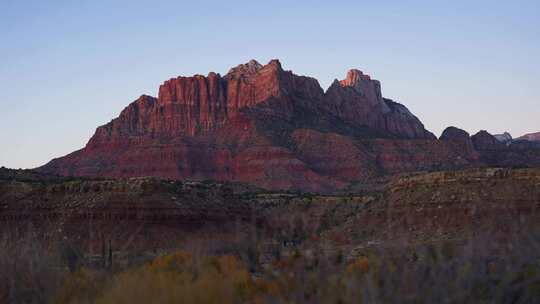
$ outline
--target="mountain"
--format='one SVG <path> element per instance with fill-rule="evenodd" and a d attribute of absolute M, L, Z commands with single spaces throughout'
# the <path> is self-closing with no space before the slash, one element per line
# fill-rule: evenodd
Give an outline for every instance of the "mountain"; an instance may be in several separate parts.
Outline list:
<path fill-rule="evenodd" d="M 540 167 L 540 143 L 521 140 L 514 140 L 506 144 L 497 140 L 497 138 L 483 129 L 471 137 L 475 149 L 480 155 L 480 159 L 481 163 L 488 166 L 507 167 Z"/>
<path fill-rule="evenodd" d="M 505 144 L 509 144 L 513 139 L 511 135 L 507 132 L 502 133 L 504 134 L 497 134 L 493 135 L 497 140 Z"/>
<path fill-rule="evenodd" d="M 273 60 L 264 66 L 253 60 L 232 68 L 224 77 L 217 73 L 174 78 L 166 81 L 160 86 L 157 98 L 144 95 L 127 106 L 119 116 L 97 130 L 84 148 L 52 161 L 36 170 L 40 172 L 71 176 L 106 177 L 133 177 L 150 176 L 173 179 L 237 181 L 246 182 L 269 189 L 291 189 L 320 192 L 334 191 L 377 176 L 410 171 L 452 169 L 478 166 L 482 163 L 471 138 L 470 142 L 462 135 L 456 137 L 450 136 L 438 140 L 404 105 L 383 97 L 380 82 L 356 69 L 350 70 L 342 81 L 335 80 L 325 93 L 315 78 L 297 75 L 283 69 L 279 60 Z"/>
<path fill-rule="evenodd" d="M 516 139 L 521 140 L 526 140 L 531 141 L 540 142 L 540 132 L 535 132 L 537 133 L 530 133 L 522 136 Z"/>

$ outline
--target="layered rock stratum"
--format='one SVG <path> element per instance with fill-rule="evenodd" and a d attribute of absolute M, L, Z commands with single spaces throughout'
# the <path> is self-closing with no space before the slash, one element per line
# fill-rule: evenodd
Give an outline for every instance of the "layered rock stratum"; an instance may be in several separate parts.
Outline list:
<path fill-rule="evenodd" d="M 263 65 L 253 60 L 231 69 L 225 76 L 212 72 L 206 76 L 178 77 L 166 81 L 160 86 L 157 98 L 144 95 L 130 104 L 111 122 L 98 128 L 85 147 L 40 167 L 37 171 L 68 176 L 111 177 L 115 178 L 151 176 L 179 180 L 213 180 L 246 182 L 269 189 L 291 189 L 319 192 L 334 191 L 377 176 L 420 170 L 456 169 L 485 165 L 513 165 L 511 161 L 501 161 L 499 156 L 492 156 L 498 142 L 493 136 L 474 135 L 470 140 L 467 135 L 451 132 L 438 140 L 404 105 L 383 97 L 380 82 L 356 69 L 350 70 L 342 81 L 336 79 L 327 90 L 323 90 L 316 79 L 298 75 L 283 69 L 278 59 Z M 518 157 L 519 165 L 534 163 L 528 159 L 539 156 L 534 153 L 525 157 Z M 487 151 L 489 156 L 481 157 L 482 151 Z"/>
<path fill-rule="evenodd" d="M 368 187 L 355 193 L 328 195 L 317 195 L 302 193 L 271 192 L 241 183 L 175 181 L 152 178 L 101 179 L 69 178 L 39 174 L 30 171 L 0 169 L 0 225 L 2 231 L 23 230 L 32 227 L 49 239 L 73 242 L 91 254 L 97 254 L 103 237 L 111 239 L 117 251 L 165 248 L 176 248 L 203 240 L 211 240 L 212 244 L 230 248 L 238 239 L 254 223 L 262 233 L 261 242 L 274 244 L 276 240 L 291 241 L 295 234 L 293 228 L 299 220 L 306 235 L 304 242 L 313 242 L 312 246 L 322 246 L 330 251 L 342 250 L 353 255 L 355 251 L 366 247 L 395 245 L 398 240 L 406 239 L 412 242 L 438 242 L 444 240 L 463 240 L 475 233 L 502 233 L 508 236 L 513 229 L 538 229 L 540 221 L 540 169 L 477 168 L 453 171 L 421 172 L 401 174 L 377 182 L 376 187 Z"/>

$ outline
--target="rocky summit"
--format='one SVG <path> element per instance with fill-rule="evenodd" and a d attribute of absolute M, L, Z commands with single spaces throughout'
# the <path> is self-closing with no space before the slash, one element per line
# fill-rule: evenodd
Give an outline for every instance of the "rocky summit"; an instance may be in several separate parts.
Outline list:
<path fill-rule="evenodd" d="M 404 105 L 383 97 L 380 82 L 356 69 L 350 70 L 344 80 L 335 80 L 327 90 L 323 90 L 316 79 L 298 75 L 283 69 L 279 60 L 272 60 L 265 66 L 254 60 L 233 68 L 224 76 L 214 73 L 169 79 L 160 86 L 157 98 L 143 95 L 126 107 L 119 116 L 107 124 L 99 127 L 84 148 L 52 161 L 36 170 L 41 172 L 70 176 L 105 177 L 136 177 L 149 176 L 180 180 L 202 180 L 239 181 L 270 189 L 290 189 L 319 192 L 327 192 L 345 188 L 373 177 L 411 171 L 467 168 L 488 165 L 540 165 L 540 149 L 533 147 L 512 150 L 487 132 L 471 136 L 456 128 L 447 130 L 439 140 Z"/>

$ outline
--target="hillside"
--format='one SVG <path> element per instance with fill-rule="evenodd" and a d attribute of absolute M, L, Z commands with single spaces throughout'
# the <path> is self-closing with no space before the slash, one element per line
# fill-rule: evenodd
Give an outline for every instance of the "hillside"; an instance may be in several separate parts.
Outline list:
<path fill-rule="evenodd" d="M 310 243 L 312 237 L 320 238 L 330 251 L 340 248 L 352 254 L 353 249 L 371 244 L 387 245 L 395 239 L 406 238 L 413 242 L 465 239 L 479 231 L 510 231 L 516 225 L 537 225 L 540 200 L 540 169 L 506 169 L 486 168 L 460 171 L 409 174 L 397 176 L 378 185 L 368 185 L 355 193 L 339 195 L 320 195 L 293 193 L 269 192 L 241 184 L 213 182 L 182 182 L 143 178 L 112 180 L 49 180 L 41 181 L 12 178 L 0 180 L 0 224 L 6 228 L 27 227 L 30 223 L 44 234 L 51 233 L 60 239 L 67 238 L 91 251 L 95 249 L 101 238 L 106 237 L 125 250 L 138 250 L 154 248 L 178 248 L 201 239 L 214 239 L 214 246 L 223 246 L 248 232 L 253 224 L 260 228 L 262 241 L 285 240 Z M 301 225 L 302 235 L 295 235 L 294 225 Z"/>

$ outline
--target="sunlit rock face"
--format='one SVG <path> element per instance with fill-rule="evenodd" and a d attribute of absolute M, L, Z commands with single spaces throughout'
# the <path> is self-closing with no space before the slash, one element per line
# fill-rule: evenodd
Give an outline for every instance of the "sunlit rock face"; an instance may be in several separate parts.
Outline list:
<path fill-rule="evenodd" d="M 336 115 L 345 121 L 359 127 L 366 126 L 375 130 L 380 130 L 403 138 L 416 139 L 435 139 L 434 135 L 425 129 L 422 123 L 404 106 L 389 99 L 383 98 L 381 90 L 381 86 L 380 82 L 376 80 L 372 80 L 370 76 L 363 74 L 360 70 L 352 69 L 347 74 L 346 78 L 340 81 L 335 80 L 325 94 L 324 102 L 323 106 L 330 112 Z"/>

